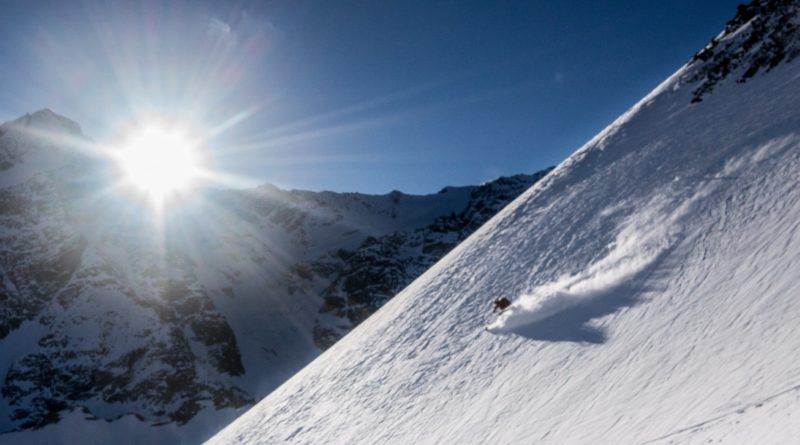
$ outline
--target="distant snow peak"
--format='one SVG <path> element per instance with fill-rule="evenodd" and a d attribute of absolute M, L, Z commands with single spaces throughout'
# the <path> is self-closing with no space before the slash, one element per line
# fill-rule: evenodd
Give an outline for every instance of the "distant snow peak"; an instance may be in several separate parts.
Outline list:
<path fill-rule="evenodd" d="M 65 132 L 75 136 L 83 136 L 80 126 L 75 122 L 54 112 L 48 108 L 44 108 L 33 113 L 29 113 L 11 122 L 15 125 L 39 130 L 50 131 Z"/>

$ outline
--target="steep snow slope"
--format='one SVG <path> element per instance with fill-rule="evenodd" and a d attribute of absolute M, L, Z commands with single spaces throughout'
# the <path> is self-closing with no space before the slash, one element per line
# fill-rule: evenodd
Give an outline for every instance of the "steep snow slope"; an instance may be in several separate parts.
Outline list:
<path fill-rule="evenodd" d="M 350 334 L 214 438 L 208 444 L 543 443 L 708 443 L 794 443 L 800 435 L 800 251 L 800 65 L 793 57 L 798 33 L 772 33 L 768 27 L 798 24 L 797 1 L 763 1 L 740 10 L 736 20 L 707 49 L 713 52 L 694 59 L 492 220 Z M 496 320 L 489 315 L 489 301 L 499 295 L 515 300 L 511 309 Z M 713 73 L 713 90 L 704 87 L 703 72 Z M 780 46 L 782 57 L 764 56 Z"/>

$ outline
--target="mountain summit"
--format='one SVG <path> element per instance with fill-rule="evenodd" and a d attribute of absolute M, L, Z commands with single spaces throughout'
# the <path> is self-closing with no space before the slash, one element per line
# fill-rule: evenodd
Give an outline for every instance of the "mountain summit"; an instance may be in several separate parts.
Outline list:
<path fill-rule="evenodd" d="M 12 122 L 13 125 L 47 131 L 65 132 L 74 136 L 83 136 L 82 130 L 79 124 L 69 119 L 54 112 L 47 107 L 33 113 L 26 114 L 17 119 Z"/>
<path fill-rule="evenodd" d="M 356 329 L 218 435 L 208 444 L 297 444 L 456 443 L 460 444 L 701 443 L 793 443 L 800 435 L 800 363 L 795 359 L 800 349 L 800 280 L 800 64 L 796 57 L 798 1 L 757 1 L 740 8 L 734 21 L 697 56 L 490 221 Z M 499 316 L 491 315 L 491 300 L 506 296 L 513 304 Z"/>

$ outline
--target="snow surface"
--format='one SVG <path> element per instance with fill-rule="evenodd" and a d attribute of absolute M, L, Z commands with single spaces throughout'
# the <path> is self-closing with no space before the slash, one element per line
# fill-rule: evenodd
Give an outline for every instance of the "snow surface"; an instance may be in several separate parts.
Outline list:
<path fill-rule="evenodd" d="M 87 418 L 86 414 L 76 410 L 66 414 L 59 423 L 48 425 L 40 429 L 0 435 L 0 440 L 10 445 L 95 444 L 119 445 L 124 444 L 147 444 L 194 445 L 206 439 L 208 430 L 218 429 L 237 414 L 236 410 L 227 408 L 222 410 L 204 410 L 185 425 L 179 426 L 174 423 L 158 426 L 147 425 L 133 415 L 126 415 L 112 422 L 96 418 Z"/>
<path fill-rule="evenodd" d="M 700 103 L 690 105 L 692 85 L 681 85 L 694 67 L 685 66 L 337 344 L 207 443 L 212 444 L 301 444 L 456 443 L 460 444 L 703 443 L 795 443 L 800 435 L 800 278 L 800 64 L 796 60 L 741 84 L 726 81 Z M 490 314 L 490 301 L 499 295 L 514 301 L 511 309 L 495 320 Z"/>

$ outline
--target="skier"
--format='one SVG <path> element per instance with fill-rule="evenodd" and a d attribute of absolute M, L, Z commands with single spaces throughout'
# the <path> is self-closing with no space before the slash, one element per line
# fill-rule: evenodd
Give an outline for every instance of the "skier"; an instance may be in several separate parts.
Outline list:
<path fill-rule="evenodd" d="M 501 312 L 507 308 L 511 305 L 511 303 L 507 298 L 503 297 L 502 298 L 498 298 L 494 300 L 493 305 L 493 314 L 499 312 L 497 311 Z"/>

